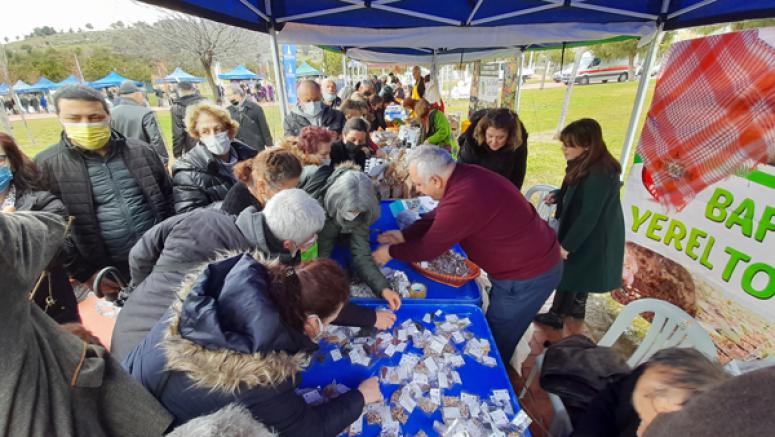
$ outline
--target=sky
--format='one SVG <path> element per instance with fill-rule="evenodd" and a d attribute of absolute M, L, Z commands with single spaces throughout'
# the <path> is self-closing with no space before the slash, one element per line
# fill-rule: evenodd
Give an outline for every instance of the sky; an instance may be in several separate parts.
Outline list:
<path fill-rule="evenodd" d="M 0 6 L 3 14 L 9 13 L 13 14 L 13 19 L 4 19 L 0 27 L 0 40 L 7 37 L 13 41 L 17 34 L 21 37 L 32 32 L 33 28 L 47 25 L 53 27 L 59 31 L 63 30 L 85 28 L 85 23 L 91 23 L 96 30 L 105 29 L 112 23 L 120 20 L 128 24 L 138 21 L 153 22 L 157 20 L 160 15 L 157 8 L 130 0 L 2 0 L 0 3 L 10 2 L 10 11 L 7 5 Z"/>

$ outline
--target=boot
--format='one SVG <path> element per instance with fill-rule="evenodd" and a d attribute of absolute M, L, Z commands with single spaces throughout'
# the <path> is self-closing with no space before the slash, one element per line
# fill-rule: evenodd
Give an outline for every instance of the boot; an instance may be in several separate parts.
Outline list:
<path fill-rule="evenodd" d="M 581 293 L 576 293 L 571 303 L 570 310 L 568 311 L 568 315 L 575 319 L 583 320 L 585 319 L 586 307 L 588 293 L 579 292 Z"/>
<path fill-rule="evenodd" d="M 575 297 L 575 293 L 557 290 L 555 294 L 553 302 L 549 312 L 535 315 L 534 320 L 536 322 L 545 325 L 557 330 L 561 330 L 563 327 L 563 318 L 567 311 L 567 307 L 571 304 L 571 300 Z"/>

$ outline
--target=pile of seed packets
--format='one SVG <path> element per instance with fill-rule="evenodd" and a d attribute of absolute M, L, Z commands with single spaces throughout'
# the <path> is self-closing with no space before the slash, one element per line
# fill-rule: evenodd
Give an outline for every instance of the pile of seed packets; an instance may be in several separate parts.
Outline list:
<path fill-rule="evenodd" d="M 390 288 L 400 295 L 403 298 L 409 298 L 411 284 L 405 272 L 386 267 L 382 267 L 381 271 L 390 284 Z M 369 286 L 362 282 L 358 281 L 355 281 L 350 284 L 350 297 L 369 298 L 375 298 L 376 296 L 369 287 Z"/>
<path fill-rule="evenodd" d="M 478 338 L 468 329 L 473 323 L 468 318 L 438 310 L 434 313 L 426 313 L 420 321 L 406 319 L 389 331 L 333 326 L 326 327 L 324 339 L 335 346 L 324 359 L 334 361 L 349 360 L 352 365 L 369 367 L 384 359 L 397 364 L 379 367 L 378 375 L 385 392 L 394 391 L 383 403 L 368 405 L 362 415 L 342 435 L 355 436 L 362 434 L 365 424 L 380 426 L 380 436 L 412 436 L 402 431 L 412 414 L 421 414 L 429 418 L 439 412 L 443 421 L 434 421 L 433 430 L 422 431 L 415 436 L 433 435 L 452 436 L 521 436 L 530 424 L 530 418 L 521 411 L 516 415 L 512 405 L 509 391 L 505 389 L 493 390 L 485 397 L 465 391 L 459 370 L 466 366 L 496 367 L 497 361 L 491 351 L 492 347 L 488 339 Z M 333 383 L 325 388 L 300 392 L 308 403 L 315 404 L 327 401 L 341 395 L 346 388 Z M 464 356 L 470 357 L 475 363 L 466 363 Z"/>

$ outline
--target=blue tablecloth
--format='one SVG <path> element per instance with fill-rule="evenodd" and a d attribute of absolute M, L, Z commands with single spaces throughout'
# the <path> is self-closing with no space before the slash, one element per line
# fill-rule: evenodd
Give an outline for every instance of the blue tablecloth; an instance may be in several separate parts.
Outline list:
<path fill-rule="evenodd" d="M 405 272 L 411 282 L 419 282 L 425 284 L 427 288 L 427 299 L 403 299 L 403 303 L 407 304 L 422 303 L 455 303 L 480 305 L 482 300 L 480 289 L 474 280 L 458 288 L 442 284 L 429 279 L 415 271 L 409 264 L 393 259 L 386 267 Z M 370 228 L 372 249 L 379 247 L 376 240 L 379 235 L 386 231 L 398 229 L 397 223 L 390 209 L 390 204 L 394 201 L 381 201 L 381 216 Z M 345 248 L 337 247 L 331 257 L 346 268 L 351 264 L 351 256 Z M 379 302 L 383 299 L 353 298 L 352 301 L 357 303 L 372 302 Z M 453 248 L 460 253 L 464 253 L 458 245 Z"/>
<path fill-rule="evenodd" d="M 444 315 L 455 314 L 462 318 L 468 317 L 472 323 L 467 329 L 478 338 L 488 340 L 492 347 L 491 355 L 497 359 L 497 367 L 490 367 L 477 363 L 472 357 L 463 354 L 461 347 L 457 346 L 458 352 L 465 359 L 465 366 L 457 369 L 463 384 L 442 391 L 442 396 L 459 396 L 461 391 L 485 398 L 489 397 L 494 389 L 508 389 L 515 415 L 520 409 L 516 396 L 511 385 L 502 360 L 497 351 L 492 335 L 480 308 L 474 305 L 454 304 L 431 304 L 419 303 L 411 305 L 404 305 L 397 313 L 396 327 L 409 318 L 421 324 L 424 315 L 441 309 Z M 397 366 L 403 354 L 397 353 L 391 358 L 383 358 L 366 367 L 352 364 L 346 356 L 337 362 L 333 362 L 330 351 L 336 347 L 321 341 L 320 350 L 311 358 L 312 365 L 302 374 L 301 389 L 328 385 L 333 381 L 347 386 L 354 390 L 364 380 L 372 376 L 379 376 L 380 369 L 385 366 Z M 429 436 L 437 434 L 433 431 L 433 421 L 442 421 L 441 410 L 436 411 L 432 416 L 427 416 L 418 407 L 409 417 L 408 421 L 403 427 L 404 435 L 412 435 L 423 429 Z M 363 436 L 378 436 L 380 427 L 376 425 L 368 425 L 364 419 Z M 380 384 L 381 390 L 386 400 L 401 386 L 396 385 Z M 412 345 L 404 353 L 423 353 Z M 432 325 L 423 323 L 427 328 Z M 375 303 L 367 305 L 376 307 Z M 525 435 L 530 436 L 529 430 Z"/>

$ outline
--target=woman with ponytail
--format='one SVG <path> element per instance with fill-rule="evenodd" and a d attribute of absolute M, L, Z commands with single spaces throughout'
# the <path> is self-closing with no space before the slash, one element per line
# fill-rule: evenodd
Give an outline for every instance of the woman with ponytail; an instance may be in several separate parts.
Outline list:
<path fill-rule="evenodd" d="M 128 371 L 153 394 L 175 418 L 173 426 L 181 425 L 194 418 L 211 413 L 233 403 L 246 407 L 256 420 L 283 436 L 336 436 L 360 416 L 366 404 L 379 402 L 382 398 L 376 378 L 367 379 L 357 388 L 323 405 L 309 406 L 295 390 L 300 382 L 300 374 L 311 353 L 315 351 L 324 326 L 334 321 L 348 300 L 349 288 L 346 274 L 334 261 L 316 260 L 294 268 L 264 261 L 262 257 L 240 254 L 208 264 L 200 268 L 183 282 L 179 297 L 149 335 L 124 362 Z"/>
<path fill-rule="evenodd" d="M 254 158 L 240 162 L 234 166 L 233 172 L 237 182 L 227 193 L 221 206 L 222 210 L 232 215 L 239 215 L 242 211 L 251 206 L 260 212 L 272 196 L 282 190 L 296 187 L 302 172 L 302 165 L 298 157 L 292 151 L 281 149 L 268 149 L 261 152 Z"/>

